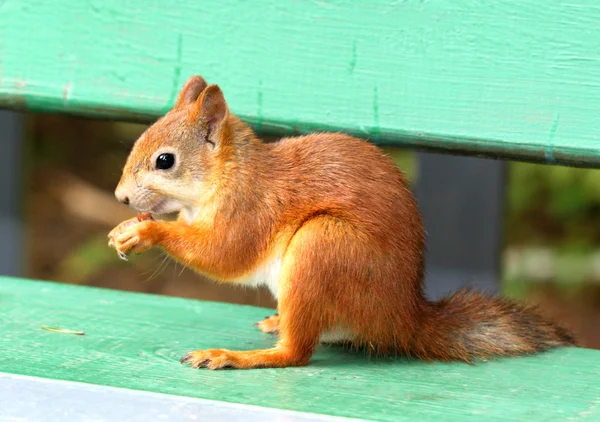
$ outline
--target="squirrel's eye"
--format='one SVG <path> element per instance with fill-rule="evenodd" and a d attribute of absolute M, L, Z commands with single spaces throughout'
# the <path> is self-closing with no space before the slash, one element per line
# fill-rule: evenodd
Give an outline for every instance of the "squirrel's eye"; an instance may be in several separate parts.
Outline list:
<path fill-rule="evenodd" d="M 174 166 L 175 161 L 175 157 L 173 154 L 169 153 L 163 153 L 158 156 L 156 160 L 156 168 L 162 170 L 166 170 Z"/>

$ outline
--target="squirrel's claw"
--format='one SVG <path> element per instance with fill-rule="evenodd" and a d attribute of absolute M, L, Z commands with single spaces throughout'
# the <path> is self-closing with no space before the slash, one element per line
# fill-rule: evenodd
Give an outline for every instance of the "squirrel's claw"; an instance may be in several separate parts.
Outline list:
<path fill-rule="evenodd" d="M 193 362 L 195 361 L 189 362 L 191 361 L 193 357 L 191 353 L 189 353 L 185 355 L 180 359 L 180 364 L 184 364 L 185 363 L 190 362 L 190 365 L 196 368 L 206 368 L 211 363 L 211 359 L 204 359 L 199 362 Z"/>

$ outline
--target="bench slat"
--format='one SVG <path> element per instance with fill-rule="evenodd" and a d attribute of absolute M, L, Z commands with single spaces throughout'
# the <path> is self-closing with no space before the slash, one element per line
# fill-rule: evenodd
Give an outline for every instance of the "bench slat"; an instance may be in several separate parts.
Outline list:
<path fill-rule="evenodd" d="M 561 2 L 530 0 L 511 2 L 432 1 L 428 2 L 379 0 L 368 2 L 284 2 L 269 0 L 257 4 L 233 0 L 150 2 L 143 0 L 68 1 L 25 0 L 0 2 L 0 106 L 18 109 L 62 112 L 124 120 L 149 121 L 169 109 L 186 77 L 197 73 L 222 86 L 233 110 L 263 132 L 290 134 L 319 130 L 340 130 L 363 136 L 379 143 L 555 163 L 589 166 L 600 166 L 600 57 L 598 53 L 600 10 L 596 0 Z"/>
<path fill-rule="evenodd" d="M 471 366 L 462 363 L 448 364 L 401 360 L 377 361 L 334 347 L 320 347 L 310 366 L 302 368 L 225 371 L 195 370 L 179 364 L 178 359 L 188 351 L 200 348 L 222 347 L 233 349 L 248 349 L 272 346 L 274 339 L 257 331 L 251 324 L 272 312 L 266 309 L 125 292 L 11 278 L 0 278 L 0 372 L 72 381 L 274 408 L 376 420 L 464 420 L 468 415 L 487 420 L 529 420 L 536 416 L 548 421 L 587 417 L 591 420 L 600 417 L 600 351 L 570 348 L 530 357 L 492 361 Z M 43 325 L 86 331 L 84 336 L 52 333 L 39 328 Z"/>

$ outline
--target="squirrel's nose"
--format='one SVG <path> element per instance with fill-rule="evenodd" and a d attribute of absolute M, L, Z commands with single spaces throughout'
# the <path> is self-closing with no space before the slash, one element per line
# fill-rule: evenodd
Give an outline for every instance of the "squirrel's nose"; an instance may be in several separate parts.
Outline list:
<path fill-rule="evenodd" d="M 124 203 L 125 205 L 129 205 L 130 201 L 129 202 L 129 198 L 124 191 L 118 188 L 115 192 L 115 196 L 118 201 Z"/>

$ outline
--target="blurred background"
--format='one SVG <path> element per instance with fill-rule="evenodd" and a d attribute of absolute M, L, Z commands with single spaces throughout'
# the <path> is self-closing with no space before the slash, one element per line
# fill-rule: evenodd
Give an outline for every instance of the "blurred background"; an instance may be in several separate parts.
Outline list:
<path fill-rule="evenodd" d="M 89 120 L 53 115 L 38 114 L 23 116 L 22 209 L 25 229 L 24 250 L 24 277 L 134 291 L 273 307 L 274 303 L 268 291 L 248 289 L 239 286 L 219 285 L 183 268 L 155 250 L 124 262 L 107 245 L 106 234 L 114 226 L 134 213 L 114 200 L 113 193 L 129 150 L 146 126 L 142 125 Z M 506 162 L 504 178 L 499 268 L 501 290 L 505 295 L 539 305 L 543 312 L 575 331 L 585 347 L 600 348 L 600 253 L 600 174 L 594 170 L 511 162 Z M 415 152 L 398 149 L 386 149 L 414 184 L 419 171 Z M 460 205 L 467 208 L 477 207 L 477 200 Z"/>

